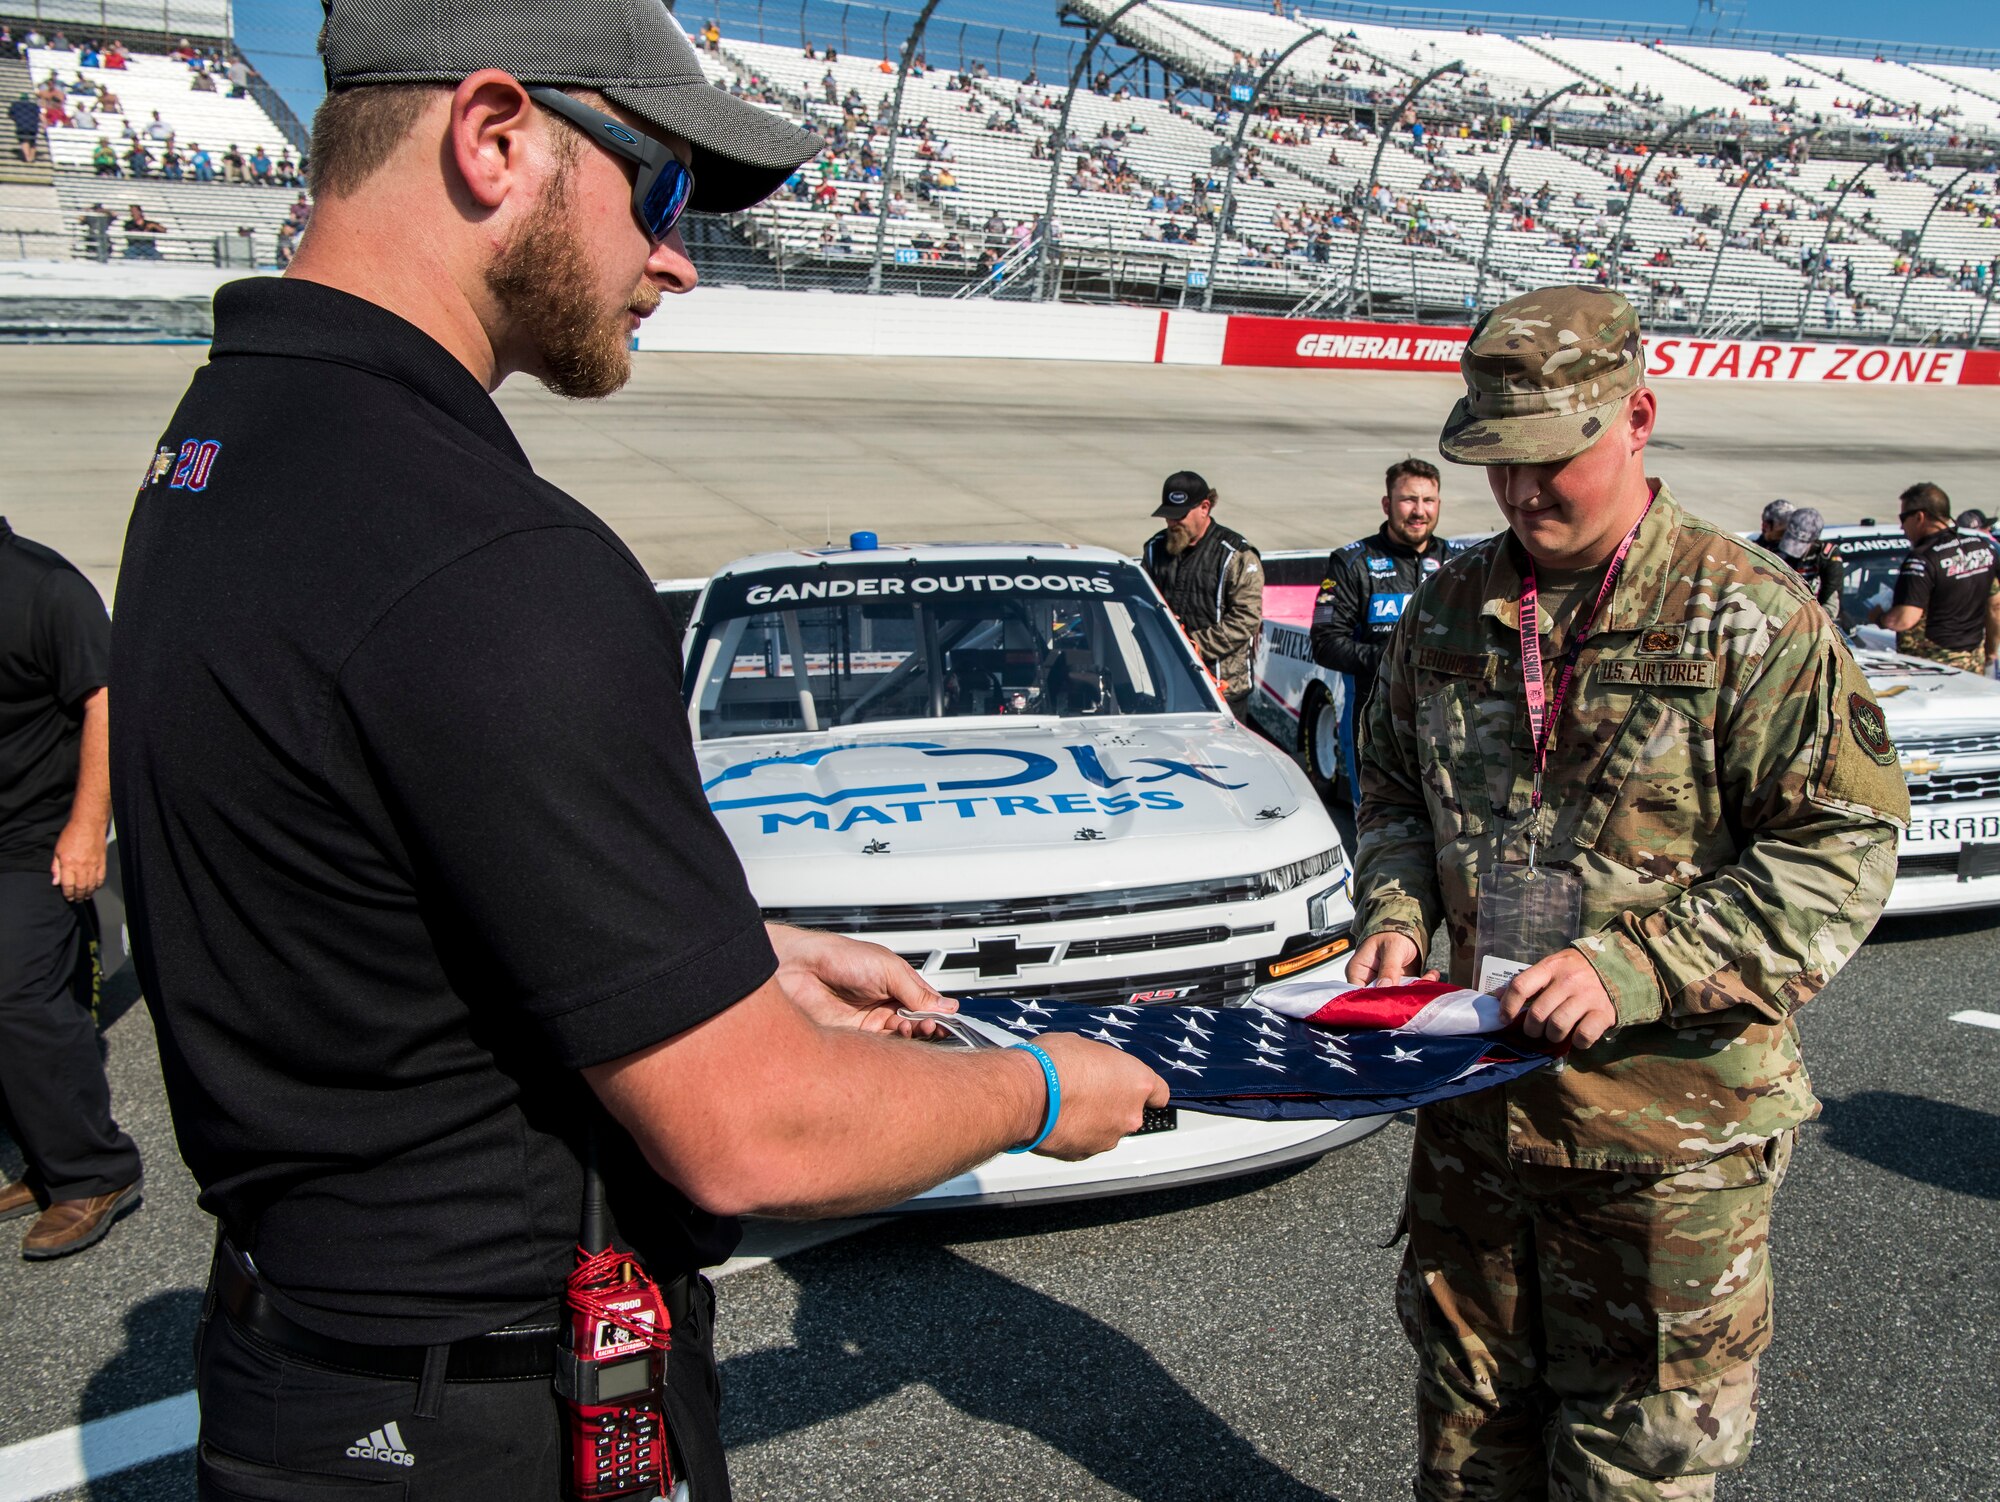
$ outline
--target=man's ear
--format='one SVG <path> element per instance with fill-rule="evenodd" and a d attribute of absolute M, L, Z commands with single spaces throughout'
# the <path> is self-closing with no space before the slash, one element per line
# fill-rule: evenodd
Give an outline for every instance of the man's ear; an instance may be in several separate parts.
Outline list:
<path fill-rule="evenodd" d="M 1629 451 L 1635 454 L 1641 452 L 1649 441 L 1657 421 L 1657 402 L 1651 387 L 1641 386 L 1635 390 L 1628 400 L 1626 414 Z"/>
<path fill-rule="evenodd" d="M 454 89 L 449 106 L 446 158 L 472 202 L 488 212 L 499 208 L 511 192 L 522 191 L 524 170 L 532 177 L 533 169 L 528 167 L 532 134 L 541 127 L 535 116 L 539 113 L 520 82 L 502 70 L 488 69 L 470 75 Z"/>

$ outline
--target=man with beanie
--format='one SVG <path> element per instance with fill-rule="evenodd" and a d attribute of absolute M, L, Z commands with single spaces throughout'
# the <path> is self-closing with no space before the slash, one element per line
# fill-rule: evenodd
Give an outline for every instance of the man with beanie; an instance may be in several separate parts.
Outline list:
<path fill-rule="evenodd" d="M 1363 730 L 1352 981 L 1417 976 L 1442 921 L 1452 982 L 1499 994 L 1502 1013 L 1532 1037 L 1568 1047 L 1564 1067 L 1418 1110 L 1406 1205 L 1399 1313 L 1419 1359 L 1417 1496 L 1430 1502 L 1559 1497 L 1571 1502 L 1691 1502 L 1749 1456 L 1756 1418 L 1757 1360 L 1772 1336 L 1769 1213 L 1799 1125 L 1817 1112 L 1793 1017 L 1864 941 L 1890 890 L 1908 797 L 1881 711 L 1831 623 L 1795 575 L 1682 507 L 1644 463 L 1657 418 L 1637 315 L 1615 292 L 1556 286 L 1505 302 L 1475 328 L 1460 362 L 1466 388 L 1439 440 L 1446 459 L 1483 467 L 1508 529 L 1447 563 L 1412 600 L 1389 644 Z"/>
<path fill-rule="evenodd" d="M 1145 543 L 1141 562 L 1196 647 L 1205 667 L 1221 683 L 1233 714 L 1245 721 L 1252 687 L 1251 664 L 1263 617 L 1263 576 L 1259 552 L 1238 532 L 1212 519 L 1218 493 L 1199 474 L 1185 469 L 1167 477 L 1154 515 L 1166 524 Z"/>
<path fill-rule="evenodd" d="M 1823 517 L 1817 508 L 1803 507 L 1794 509 L 1774 550 L 1793 567 L 1838 628 L 1843 626 L 1842 595 L 1845 574 L 1844 561 L 1837 548 L 1822 539 Z"/>

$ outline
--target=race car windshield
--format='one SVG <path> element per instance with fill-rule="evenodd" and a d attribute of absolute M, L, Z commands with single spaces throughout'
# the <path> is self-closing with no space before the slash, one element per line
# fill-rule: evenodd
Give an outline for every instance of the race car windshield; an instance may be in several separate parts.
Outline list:
<path fill-rule="evenodd" d="M 879 722 L 1019 715 L 1062 717 L 1204 712 L 1215 708 L 1185 641 L 1135 567 L 1098 564 L 1066 566 L 1003 562 L 953 566 L 907 562 L 862 568 L 813 566 L 716 579 L 708 592 L 689 657 L 688 695 L 703 739 L 832 729 Z"/>

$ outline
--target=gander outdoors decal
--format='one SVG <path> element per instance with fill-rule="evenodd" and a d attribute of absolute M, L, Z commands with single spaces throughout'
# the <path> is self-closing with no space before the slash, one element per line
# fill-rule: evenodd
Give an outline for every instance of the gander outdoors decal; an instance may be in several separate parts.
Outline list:
<path fill-rule="evenodd" d="M 1111 595 L 1116 589 L 1110 578 L 1085 576 L 981 574 L 943 575 L 914 574 L 909 576 L 841 577 L 748 587 L 743 596 L 746 604 L 754 607 L 811 600 L 938 594 L 1000 594 L 1022 592 L 1042 592 Z"/>
<path fill-rule="evenodd" d="M 726 769 L 703 784 L 715 813 L 755 810 L 761 834 L 768 836 L 793 827 L 841 833 L 863 826 L 1062 815 L 1170 814 L 1186 807 L 1176 790 L 1189 781 L 1230 791 L 1248 784 L 1228 779 L 1225 766 L 1166 757 L 1135 757 L 1131 765 L 1148 769 L 1112 777 L 1090 745 L 1065 747 L 1063 759 L 1037 752 L 997 747 L 948 747 L 929 742 L 877 742 L 824 747 L 788 756 L 758 758 Z M 886 779 L 823 791 L 777 788 L 785 769 L 812 768 L 846 751 L 911 750 L 935 765 L 935 775 L 878 774 Z"/>

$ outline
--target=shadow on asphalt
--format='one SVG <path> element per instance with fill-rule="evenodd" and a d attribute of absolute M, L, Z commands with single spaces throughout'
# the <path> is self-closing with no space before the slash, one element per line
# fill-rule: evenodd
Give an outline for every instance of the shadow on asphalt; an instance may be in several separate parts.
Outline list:
<path fill-rule="evenodd" d="M 792 1347 L 749 1354 L 725 1361 L 724 1439 L 731 1448 L 775 1439 L 874 1403 L 909 1385 L 926 1385 L 970 1418 L 1026 1431 L 1119 1492 L 1147 1502 L 1207 1502 L 1218 1497 L 1335 1502 L 1281 1470 L 1173 1377 L 1144 1347 L 1103 1321 L 973 1263 L 939 1243 L 941 1228 L 901 1223 L 788 1259 L 785 1268 L 799 1288 Z"/>
<path fill-rule="evenodd" d="M 1821 1121 L 1828 1147 L 1909 1179 L 1957 1193 L 2000 1200 L 2000 1115 L 1896 1092 L 1871 1091 L 1824 1100 Z"/>
<path fill-rule="evenodd" d="M 124 1312 L 125 1339 L 123 1348 L 88 1378 L 78 1405 L 78 1419 L 84 1422 L 185 1392 L 194 1385 L 193 1339 L 203 1294 L 200 1289 L 180 1288 L 150 1296 Z"/>
<path fill-rule="evenodd" d="M 1974 909 L 1952 913 L 1887 916 L 1879 921 L 1868 942 L 1876 945 L 1953 938 L 2000 929 L 2000 914 L 1991 909 Z"/>

